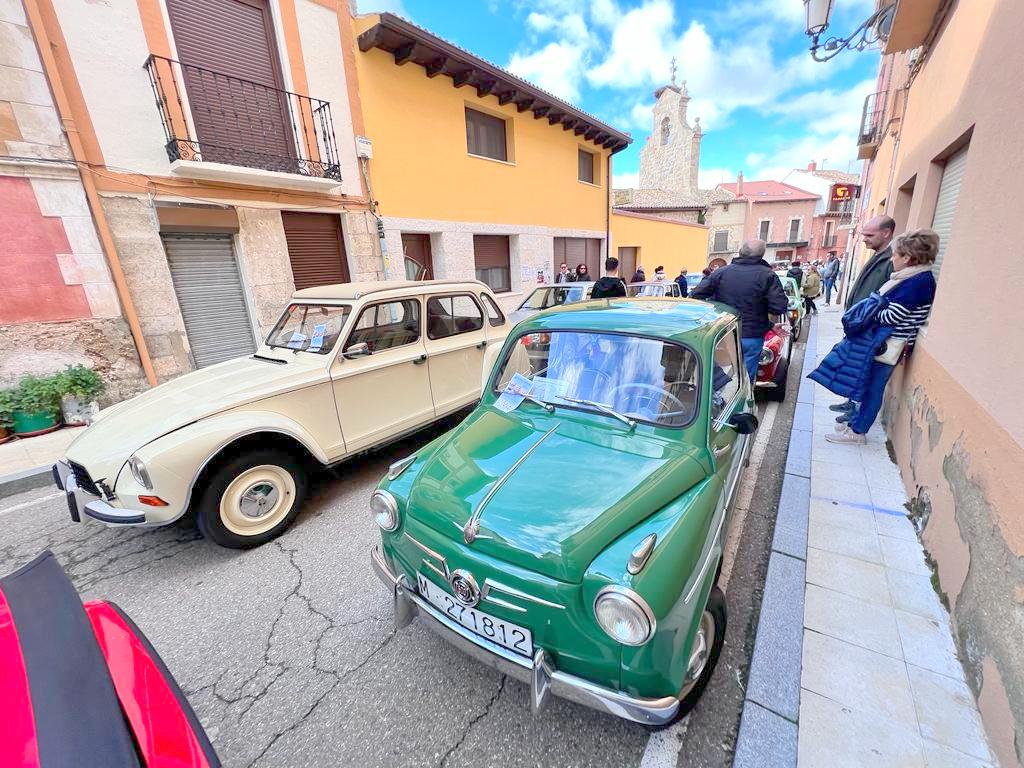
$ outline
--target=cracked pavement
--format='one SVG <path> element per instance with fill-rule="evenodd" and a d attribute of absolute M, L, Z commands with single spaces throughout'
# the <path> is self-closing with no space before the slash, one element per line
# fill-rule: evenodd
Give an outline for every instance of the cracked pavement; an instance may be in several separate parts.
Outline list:
<path fill-rule="evenodd" d="M 211 545 L 186 523 L 158 529 L 112 529 L 93 522 L 72 524 L 63 498 L 48 487 L 0 500 L 0 573 L 7 573 L 47 548 L 52 549 L 85 599 L 104 598 L 123 607 L 153 642 L 187 695 L 225 765 L 242 768 L 355 765 L 364 766 L 638 766 L 650 735 L 646 729 L 554 698 L 540 718 L 529 715 L 528 688 L 458 653 L 417 621 L 397 634 L 393 628 L 389 595 L 370 570 L 369 551 L 379 536 L 368 510 L 368 496 L 389 464 L 440 433 L 440 426 L 320 476 L 297 523 L 280 539 L 251 551 L 233 551 Z M 38 502 L 10 512 L 3 511 L 34 500 Z"/>

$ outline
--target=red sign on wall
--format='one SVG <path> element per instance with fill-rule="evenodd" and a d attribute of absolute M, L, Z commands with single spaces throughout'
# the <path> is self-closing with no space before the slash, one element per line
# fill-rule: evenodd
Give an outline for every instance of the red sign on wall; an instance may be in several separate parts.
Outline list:
<path fill-rule="evenodd" d="M 834 203 L 844 203 L 852 201 L 859 193 L 860 189 L 858 185 L 848 184 L 836 184 L 831 186 L 831 201 Z"/>

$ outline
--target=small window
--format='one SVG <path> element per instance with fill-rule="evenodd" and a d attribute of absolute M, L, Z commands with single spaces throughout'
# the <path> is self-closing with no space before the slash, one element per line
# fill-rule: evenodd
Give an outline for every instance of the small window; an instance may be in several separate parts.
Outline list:
<path fill-rule="evenodd" d="M 595 174 L 594 170 L 595 162 L 595 155 L 581 148 L 578 151 L 578 180 L 589 183 L 595 183 Z"/>
<path fill-rule="evenodd" d="M 711 414 L 713 419 L 718 419 L 723 413 L 725 409 L 738 393 L 741 370 L 735 331 L 724 335 L 716 344 L 712 369 L 711 395 Z"/>
<path fill-rule="evenodd" d="M 493 327 L 504 325 L 505 318 L 501 310 L 491 296 L 487 294 L 482 294 L 487 312 L 489 324 Z"/>
<path fill-rule="evenodd" d="M 483 315 L 479 306 L 470 295 L 461 294 L 459 295 L 430 298 L 427 303 L 427 325 L 428 337 L 434 340 L 479 330 L 483 328 Z"/>
<path fill-rule="evenodd" d="M 467 145 L 469 154 L 480 156 L 507 162 L 506 127 L 505 120 L 466 107 L 466 119 Z"/>
<path fill-rule="evenodd" d="M 671 131 L 669 117 L 664 117 L 661 122 L 661 144 L 666 145 L 670 143 L 671 139 Z"/>
<path fill-rule="evenodd" d="M 767 243 L 769 236 L 770 224 L 770 220 L 762 220 L 759 225 L 759 238 Z"/>
<path fill-rule="evenodd" d="M 371 353 L 415 343 L 420 337 L 420 304 L 416 299 L 380 303 L 364 309 L 359 316 L 349 338 L 346 348 L 359 343 L 366 343 Z"/>
<path fill-rule="evenodd" d="M 800 219 L 794 219 L 790 221 L 789 230 L 789 242 L 797 242 L 799 239 L 801 222 Z"/>
<path fill-rule="evenodd" d="M 723 252 L 728 250 L 728 236 L 729 234 L 727 230 L 715 231 L 714 240 L 714 244 L 713 248 L 715 252 Z"/>
<path fill-rule="evenodd" d="M 474 235 L 474 255 L 476 279 L 486 284 L 496 293 L 511 291 L 510 245 L 508 236 L 480 235 Z"/>

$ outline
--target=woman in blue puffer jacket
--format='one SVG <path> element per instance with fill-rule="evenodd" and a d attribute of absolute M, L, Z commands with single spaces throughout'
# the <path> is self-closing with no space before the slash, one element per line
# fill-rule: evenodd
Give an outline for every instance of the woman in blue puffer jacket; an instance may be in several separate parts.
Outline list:
<path fill-rule="evenodd" d="M 809 377 L 837 394 L 848 397 L 854 404 L 853 411 L 840 417 L 836 433 L 826 435 L 827 441 L 844 444 L 862 444 L 881 407 L 886 385 L 896 365 L 911 353 L 919 330 L 926 320 L 931 309 L 936 286 L 932 268 L 938 253 L 939 236 L 931 229 L 919 229 L 897 237 L 893 244 L 893 274 L 879 291 L 851 307 L 842 319 L 847 336 L 831 350 L 819 366 Z"/>

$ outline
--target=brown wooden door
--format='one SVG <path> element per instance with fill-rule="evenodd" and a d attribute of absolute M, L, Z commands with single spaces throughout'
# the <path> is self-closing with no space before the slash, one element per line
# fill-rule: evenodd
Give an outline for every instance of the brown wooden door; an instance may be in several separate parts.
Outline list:
<path fill-rule="evenodd" d="M 623 246 L 618 248 L 618 258 L 620 263 L 619 270 L 620 276 L 627 281 L 631 279 L 636 269 L 637 263 L 637 247 L 627 247 Z"/>
<path fill-rule="evenodd" d="M 405 276 L 409 279 L 434 280 L 432 257 L 429 234 L 402 233 L 403 252 L 405 259 Z"/>
<path fill-rule="evenodd" d="M 317 286 L 349 282 L 350 278 L 341 230 L 339 216 L 332 214 L 291 212 L 285 211 L 282 215 L 287 244 L 296 290 Z"/>
<path fill-rule="evenodd" d="M 177 51 L 203 160 L 264 168 L 286 172 L 294 170 L 294 136 L 273 34 L 273 26 L 266 0 L 166 0 Z"/>

